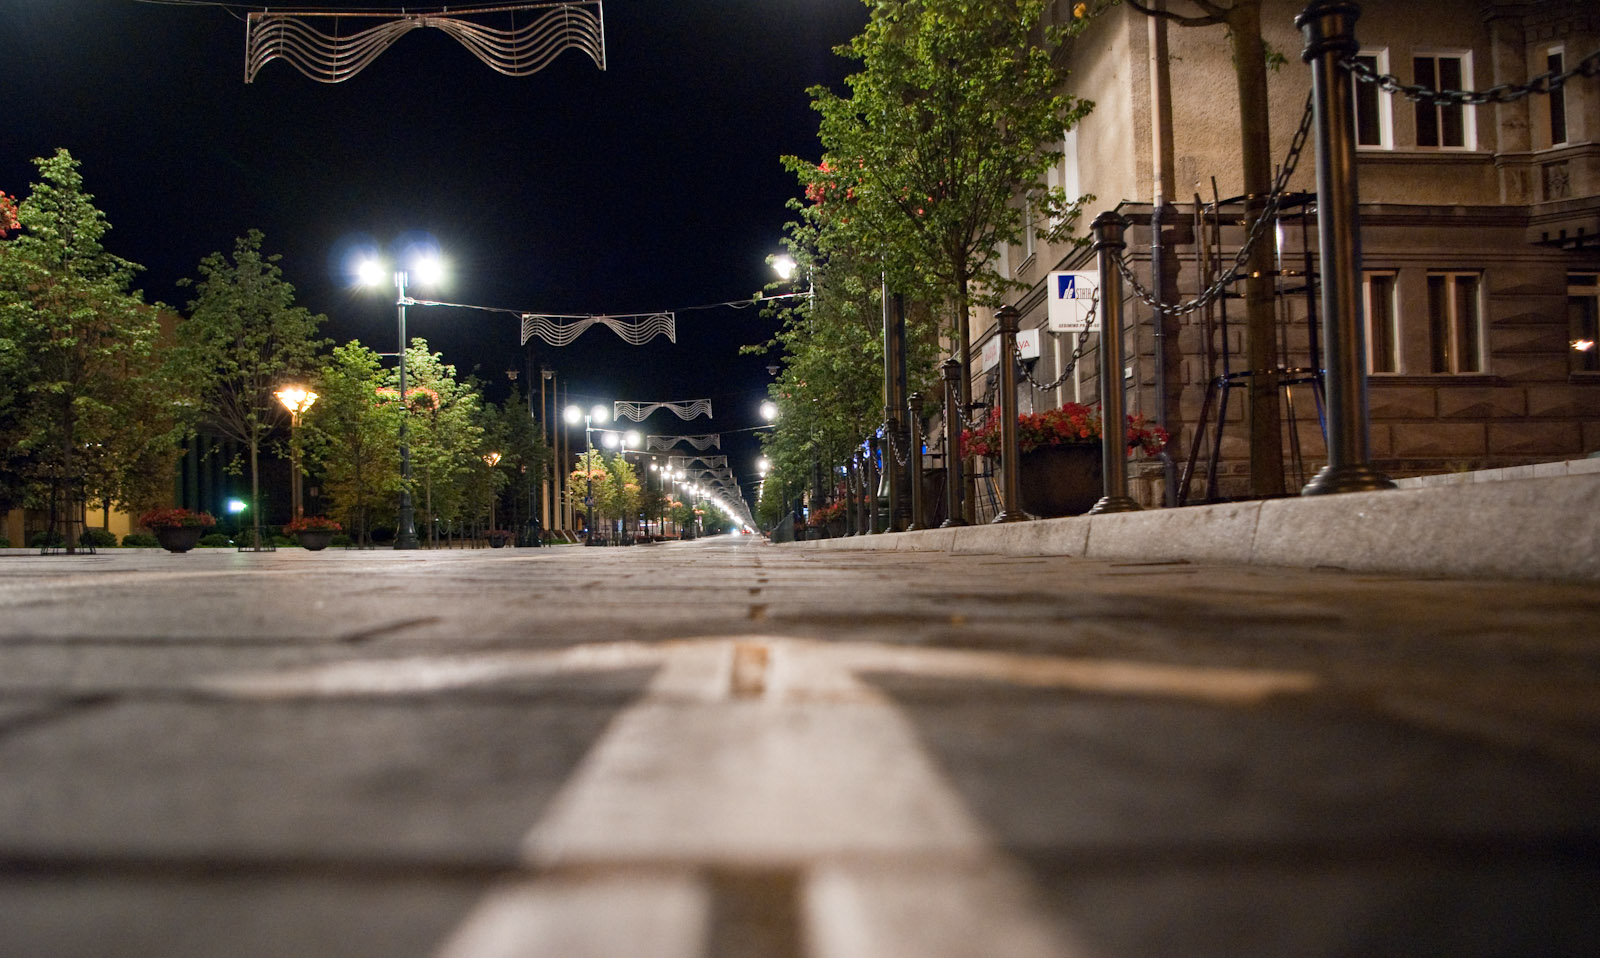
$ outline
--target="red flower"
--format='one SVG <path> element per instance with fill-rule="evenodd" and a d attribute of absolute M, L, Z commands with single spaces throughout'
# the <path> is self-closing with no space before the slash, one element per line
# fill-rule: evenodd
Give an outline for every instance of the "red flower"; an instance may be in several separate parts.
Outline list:
<path fill-rule="evenodd" d="M 1101 420 L 1098 410 L 1070 401 L 1060 408 L 1038 413 L 1020 414 L 1017 418 L 1018 452 L 1025 453 L 1044 447 L 1073 444 L 1099 443 L 1101 436 Z M 1002 424 L 998 410 L 992 410 L 981 428 L 964 430 L 960 439 L 963 456 L 975 455 L 998 458 L 1002 443 Z M 1166 432 L 1140 414 L 1127 416 L 1127 446 L 1131 450 L 1137 447 L 1151 455 L 1161 452 L 1169 438 Z"/>

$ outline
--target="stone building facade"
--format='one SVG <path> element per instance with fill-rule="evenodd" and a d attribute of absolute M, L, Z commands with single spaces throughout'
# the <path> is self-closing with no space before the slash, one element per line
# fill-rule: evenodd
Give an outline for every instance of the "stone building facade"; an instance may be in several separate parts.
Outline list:
<path fill-rule="evenodd" d="M 1600 449 L 1600 199 L 1600 78 L 1577 78 L 1554 93 L 1481 107 L 1420 106 L 1365 82 L 1355 85 L 1372 453 L 1377 468 L 1396 477 L 1582 458 Z M 1049 177 L 1070 192 L 1092 197 L 1082 222 L 1116 209 L 1132 220 L 1127 257 L 1137 278 L 1152 289 L 1150 216 L 1164 139 L 1171 144 L 1162 179 L 1172 225 L 1167 231 L 1168 295 L 1190 299 L 1244 242 L 1236 86 L 1223 27 L 1166 29 L 1167 57 L 1152 57 L 1157 35 L 1148 19 L 1124 5 L 1111 8 L 1069 47 L 1071 93 L 1095 101 L 1095 111 L 1063 138 L 1064 159 Z M 1172 464 L 1140 463 L 1147 499 L 1158 500 L 1162 475 L 1176 486 L 1197 446 L 1191 480 L 1181 493 L 1190 502 L 1243 494 L 1249 467 L 1243 389 L 1218 389 L 1219 376 L 1244 371 L 1242 282 L 1222 302 L 1166 321 L 1159 344 L 1153 312 L 1125 291 L 1130 409 L 1164 416 L 1173 435 Z M 1476 90 L 1572 68 L 1600 48 L 1600 11 L 1582 0 L 1452 2 L 1444 0 L 1367 0 L 1355 28 L 1364 63 L 1407 84 Z M 1316 254 L 1314 159 L 1309 143 L 1287 188 L 1293 195 L 1267 240 L 1276 243 L 1280 367 L 1313 369 Z M 1293 17 L 1305 6 L 1296 0 L 1265 0 L 1262 34 L 1287 61 L 1268 75 L 1274 160 L 1283 163 L 1307 102 L 1310 80 Z M 1001 251 L 1004 268 L 1030 288 L 1014 298 L 1026 329 L 1044 326 L 1049 272 L 1094 268 L 1088 249 L 1028 242 Z M 1288 492 L 1314 475 L 1326 456 L 1314 387 L 1302 381 L 1282 390 Z M 1097 395 L 1097 335 L 1090 335 L 1084 359 L 1056 390 L 1023 387 L 1022 407 L 1035 409 Z M 1056 379 L 1076 341 L 1068 334 L 1040 333 L 1040 357 L 1029 364 L 1040 383 Z M 992 393 L 997 368 L 975 369 L 975 394 Z M 976 357 L 996 331 L 981 315 L 974 324 Z M 1170 104 L 1171 126 L 1153 119 L 1163 98 Z M 1222 392 L 1231 394 L 1217 441 Z M 1071 16 L 1072 3 L 1061 2 L 1056 15 Z"/>

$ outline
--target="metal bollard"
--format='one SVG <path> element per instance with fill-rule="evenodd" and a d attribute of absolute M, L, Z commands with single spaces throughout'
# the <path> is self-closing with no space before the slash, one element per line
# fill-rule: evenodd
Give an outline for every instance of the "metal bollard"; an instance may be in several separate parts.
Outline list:
<path fill-rule="evenodd" d="M 1017 409 L 1016 340 L 1020 325 L 1020 312 L 1008 304 L 1000 308 L 995 315 L 1000 329 L 1001 378 L 1000 395 L 1000 409 L 1002 442 L 1001 459 L 1003 470 L 1002 511 L 991 520 L 991 524 L 1027 521 L 1035 518 L 1022 510 L 1020 502 L 1020 458 L 1017 433 Z"/>
<path fill-rule="evenodd" d="M 963 368 L 960 360 L 953 358 L 944 362 L 941 367 L 944 382 L 945 456 L 947 517 L 940 527 L 968 526 L 962 510 L 962 493 L 963 473 L 960 446 L 960 380 Z"/>
<path fill-rule="evenodd" d="M 910 522 L 905 531 L 916 531 L 926 528 L 923 495 L 923 440 L 922 419 L 919 411 L 924 400 L 923 393 L 915 392 L 911 395 L 907 413 L 910 447 L 908 454 L 910 478 Z"/>
<path fill-rule="evenodd" d="M 1353 131 L 1351 75 L 1337 64 L 1360 49 L 1352 28 L 1361 11 L 1357 3 L 1322 0 L 1310 4 L 1295 20 L 1306 41 L 1301 58 L 1311 66 L 1315 116 L 1314 131 L 1324 348 L 1328 463 L 1302 490 L 1302 496 L 1393 489 L 1395 484 L 1370 464 L 1370 429 L 1362 297 L 1358 183 Z"/>
<path fill-rule="evenodd" d="M 843 511 L 845 523 L 844 536 L 856 536 L 858 529 L 856 463 L 856 458 L 853 453 L 845 462 L 844 489 L 845 507 Z"/>
<path fill-rule="evenodd" d="M 1102 411 L 1102 435 L 1104 495 L 1086 515 L 1141 511 L 1141 507 L 1128 495 L 1127 472 L 1126 418 L 1123 375 L 1121 279 L 1114 262 L 1115 252 L 1126 248 L 1124 234 L 1129 224 L 1126 218 L 1112 211 L 1105 211 L 1092 223 L 1095 239 L 1093 248 L 1097 251 L 1101 302 L 1100 394 Z"/>
<path fill-rule="evenodd" d="M 868 511 L 868 519 L 867 534 L 873 535 L 880 534 L 883 530 L 879 508 L 879 495 L 881 488 L 882 472 L 879 467 L 879 458 L 880 446 L 878 436 L 874 433 L 867 438 L 866 481 L 866 500 Z"/>

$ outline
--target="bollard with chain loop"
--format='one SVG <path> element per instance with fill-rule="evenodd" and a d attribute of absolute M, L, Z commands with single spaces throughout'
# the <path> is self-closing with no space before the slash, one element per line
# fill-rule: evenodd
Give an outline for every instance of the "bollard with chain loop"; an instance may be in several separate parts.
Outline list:
<path fill-rule="evenodd" d="M 959 386 L 963 368 L 959 359 L 954 358 L 944 361 L 941 367 L 944 383 L 945 464 L 947 517 L 940 527 L 956 527 L 969 525 L 962 512 L 962 487 L 963 475 L 960 445 L 960 395 Z"/>
<path fill-rule="evenodd" d="M 879 453 L 880 445 L 878 436 L 875 432 L 867 437 L 866 478 L 866 499 L 868 511 L 867 534 L 875 535 L 883 532 L 879 508 L 879 497 L 882 476 L 879 466 Z"/>
<path fill-rule="evenodd" d="M 846 537 L 856 535 L 858 530 L 856 469 L 856 457 L 853 451 L 844 466 L 844 504 L 843 515 L 845 527 L 844 533 Z"/>
<path fill-rule="evenodd" d="M 908 452 L 910 480 L 910 522 L 905 531 L 916 531 L 926 528 L 923 495 L 923 442 L 922 419 L 919 411 L 925 398 L 921 392 L 914 392 L 910 394 L 907 412 L 910 444 Z"/>
<path fill-rule="evenodd" d="M 1328 463 L 1302 491 L 1302 496 L 1393 489 L 1395 484 L 1370 464 L 1365 332 L 1362 313 L 1361 264 L 1357 170 L 1353 131 L 1351 75 L 1338 65 L 1360 50 L 1353 30 L 1360 6 L 1345 0 L 1316 0 L 1295 19 L 1306 40 L 1302 58 L 1311 65 L 1316 114 L 1315 131 L 1316 180 L 1319 203 L 1318 229 L 1324 344 Z"/>
<path fill-rule="evenodd" d="M 1002 441 L 1001 445 L 1003 510 L 990 521 L 995 524 L 1025 521 L 1035 518 L 1021 508 L 1019 476 L 1021 469 L 1017 432 L 1017 378 L 1016 341 L 1020 326 L 1020 312 L 1014 307 L 1006 304 L 995 313 L 1000 331 L 1001 378 L 999 408 Z"/>
<path fill-rule="evenodd" d="M 1118 255 L 1126 246 L 1124 235 L 1129 223 L 1126 218 L 1112 211 L 1105 211 L 1093 221 L 1094 248 L 1098 255 L 1099 281 L 1102 297 L 1100 368 L 1099 372 L 1102 421 L 1103 477 L 1104 495 L 1086 515 L 1139 511 L 1141 507 L 1127 493 L 1127 446 L 1123 371 L 1121 282 L 1114 263 Z"/>

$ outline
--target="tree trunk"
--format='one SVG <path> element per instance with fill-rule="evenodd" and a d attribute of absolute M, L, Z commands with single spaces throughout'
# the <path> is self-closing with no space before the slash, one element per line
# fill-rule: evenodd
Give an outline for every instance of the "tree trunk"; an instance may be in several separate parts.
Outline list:
<path fill-rule="evenodd" d="M 254 548 L 259 549 L 263 546 L 259 507 L 259 442 L 253 438 L 250 444 L 251 491 L 251 501 L 250 508 L 252 519 L 253 537 L 252 544 Z"/>
<path fill-rule="evenodd" d="M 1246 349 L 1249 368 L 1249 425 L 1251 494 L 1255 496 L 1281 495 L 1285 492 L 1280 411 L 1276 372 L 1278 365 L 1273 273 L 1274 248 L 1264 234 L 1249 256 L 1245 291 L 1247 316 Z M 1272 188 L 1272 178 L 1266 52 L 1260 29 L 1260 0 L 1237 0 L 1227 17 L 1239 96 L 1243 185 L 1246 196 L 1247 222 L 1254 223 Z"/>
<path fill-rule="evenodd" d="M 970 277 L 963 272 L 958 278 L 957 287 L 958 334 L 960 351 L 961 371 L 959 402 L 960 415 L 971 418 L 972 412 L 972 379 L 970 317 Z M 973 459 L 969 457 L 963 470 L 963 517 L 969 523 L 976 522 L 976 472 Z M 959 450 L 949 450 L 946 456 L 955 456 Z M 957 422 L 958 432 L 962 424 Z"/>

